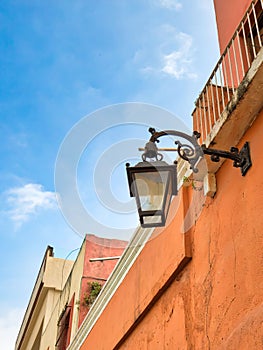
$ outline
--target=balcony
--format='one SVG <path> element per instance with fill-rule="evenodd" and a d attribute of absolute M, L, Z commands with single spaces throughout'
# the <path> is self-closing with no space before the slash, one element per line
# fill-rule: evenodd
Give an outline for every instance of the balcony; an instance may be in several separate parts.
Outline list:
<path fill-rule="evenodd" d="M 230 41 L 215 67 L 206 84 L 195 103 L 195 108 L 192 114 L 193 118 L 193 129 L 201 132 L 200 143 L 210 147 L 228 149 L 232 146 L 237 145 L 241 138 L 254 120 L 261 109 L 263 104 L 262 94 L 263 88 L 263 67 L 262 63 L 263 57 L 263 0 L 258 0 L 252 2 Z M 216 172 L 222 163 L 216 163 L 208 162 L 208 168 L 210 172 Z"/>

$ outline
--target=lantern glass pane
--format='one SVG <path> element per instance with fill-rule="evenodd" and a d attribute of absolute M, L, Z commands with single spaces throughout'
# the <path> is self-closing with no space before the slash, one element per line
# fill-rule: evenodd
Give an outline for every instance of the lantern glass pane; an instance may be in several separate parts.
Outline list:
<path fill-rule="evenodd" d="M 142 211 L 162 210 L 163 206 L 163 202 L 164 198 L 166 185 L 169 177 L 169 171 L 163 171 L 161 172 L 141 172 L 135 174 L 135 179 L 137 190 L 138 196 L 139 194 L 140 207 Z"/>
<path fill-rule="evenodd" d="M 163 221 L 163 217 L 160 215 L 155 215 L 153 216 L 144 216 L 143 219 L 143 224 L 150 224 L 152 225 L 157 224 L 161 224 Z"/>

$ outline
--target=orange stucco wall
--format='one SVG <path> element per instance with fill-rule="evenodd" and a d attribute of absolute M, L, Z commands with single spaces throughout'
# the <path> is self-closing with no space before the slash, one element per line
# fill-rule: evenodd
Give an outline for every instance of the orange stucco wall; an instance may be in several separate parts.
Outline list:
<path fill-rule="evenodd" d="M 146 245 L 82 345 L 81 349 L 167 349 L 221 349 L 258 350 L 262 349 L 263 311 L 263 274 L 262 270 L 263 258 L 262 248 L 263 244 L 263 186 L 262 171 L 263 157 L 262 153 L 263 111 L 257 119 L 241 140 L 239 147 L 246 141 L 250 141 L 253 165 L 245 177 L 241 176 L 239 169 L 235 169 L 230 161 L 226 161 L 217 173 L 217 192 L 214 198 L 206 199 L 200 216 L 196 216 L 196 222 L 186 233 L 182 233 L 184 218 L 195 193 L 191 187 L 181 189 L 180 196 L 176 199 L 180 204 L 173 222 L 162 232 L 156 231 L 154 237 Z"/>
<path fill-rule="evenodd" d="M 245 178 L 236 174 L 230 162 L 226 162 L 217 174 L 218 191 L 214 199 L 208 202 L 192 232 L 192 260 L 186 267 L 177 280 L 175 280 L 134 331 L 122 345 L 121 349 L 235 349 L 244 350 L 251 349 L 256 350 L 262 349 L 263 321 L 263 275 L 262 271 L 263 259 L 262 249 L 263 245 L 263 206 L 262 153 L 263 112 L 240 143 L 251 139 L 251 147 L 254 164 Z"/>
<path fill-rule="evenodd" d="M 215 9 L 217 26 L 219 42 L 220 49 L 220 53 L 222 54 L 236 29 L 245 13 L 251 3 L 251 0 L 232 0 L 226 1 L 218 0 L 214 0 L 214 5 Z"/>

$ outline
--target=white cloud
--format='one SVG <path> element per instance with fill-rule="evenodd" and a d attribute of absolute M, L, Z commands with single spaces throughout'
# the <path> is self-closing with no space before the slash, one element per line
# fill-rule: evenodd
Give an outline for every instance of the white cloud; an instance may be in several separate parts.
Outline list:
<path fill-rule="evenodd" d="M 139 71 L 145 75 L 164 75 L 169 76 L 178 80 L 187 79 L 196 79 L 197 75 L 194 70 L 194 63 L 195 51 L 192 36 L 183 32 L 178 32 L 174 26 L 165 24 L 156 29 L 155 36 L 154 45 L 150 45 L 146 48 L 140 50 L 135 53 L 133 60 L 133 64 L 140 66 Z"/>
<path fill-rule="evenodd" d="M 9 350 L 13 350 L 15 345 L 15 343 L 21 323 L 24 312 L 24 310 L 22 309 L 12 309 L 7 312 L 6 312 L 4 317 L 0 317 L 0 333 L 1 345 L 1 349 Z"/>
<path fill-rule="evenodd" d="M 158 2 L 160 6 L 166 8 L 170 10 L 175 10 L 177 11 L 181 9 L 182 8 L 182 4 L 177 0 L 159 0 Z"/>
<path fill-rule="evenodd" d="M 42 185 L 38 184 L 34 184 L 30 183 L 25 185 L 21 187 L 11 188 L 5 193 L 7 202 L 9 207 L 8 213 L 11 219 L 16 225 L 17 228 L 21 226 L 24 222 L 28 221 L 31 216 L 35 214 L 41 209 L 52 209 L 56 207 L 56 194 L 53 192 L 45 191 Z"/>
<path fill-rule="evenodd" d="M 192 70 L 193 45 L 191 36 L 185 33 L 180 32 L 176 35 L 176 39 L 179 43 L 179 49 L 173 51 L 168 54 L 163 54 L 163 66 L 161 70 L 163 72 L 176 78 L 176 79 L 180 79 L 187 78 L 194 79 L 198 76 Z"/>

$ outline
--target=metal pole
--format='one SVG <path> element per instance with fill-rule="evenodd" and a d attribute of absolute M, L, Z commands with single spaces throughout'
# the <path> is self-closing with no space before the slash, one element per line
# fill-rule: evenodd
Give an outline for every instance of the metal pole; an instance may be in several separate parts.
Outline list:
<path fill-rule="evenodd" d="M 90 258 L 89 261 L 92 262 L 102 261 L 113 260 L 117 260 L 121 258 L 121 256 L 115 256 L 113 257 L 106 257 L 94 258 Z"/>

